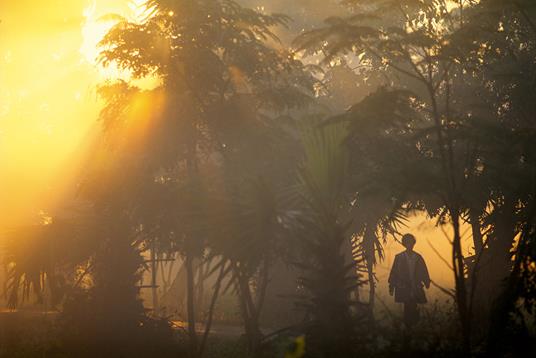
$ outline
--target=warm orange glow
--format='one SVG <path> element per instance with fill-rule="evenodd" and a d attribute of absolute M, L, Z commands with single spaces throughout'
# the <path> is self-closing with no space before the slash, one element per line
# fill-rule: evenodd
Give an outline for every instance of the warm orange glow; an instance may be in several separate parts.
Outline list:
<path fill-rule="evenodd" d="M 116 13 L 130 20 L 140 18 L 144 12 L 141 0 L 133 2 L 126 0 L 49 0 L 41 2 L 26 0 L 13 1 L 0 1 L 0 212 L 0 227 L 11 226 L 30 221 L 38 223 L 41 210 L 51 211 L 60 198 L 66 194 L 67 182 L 72 179 L 80 166 L 85 147 L 97 130 L 98 125 L 97 118 L 102 102 L 97 98 L 96 87 L 106 79 L 115 79 L 126 75 L 113 68 L 105 69 L 97 67 L 98 43 L 114 22 L 98 20 L 105 14 Z"/>
<path fill-rule="evenodd" d="M 142 22 L 147 15 L 145 4 L 146 0 L 139 0 L 123 1 L 124 10 L 119 12 L 111 12 L 113 8 L 109 6 L 109 2 L 93 0 L 89 5 L 84 8 L 82 13 L 84 20 L 81 30 L 82 34 L 82 43 L 80 48 L 80 52 L 86 62 L 96 68 L 102 78 L 109 79 L 118 79 L 129 80 L 131 76 L 127 71 L 123 71 L 112 65 L 105 68 L 98 65 L 98 60 L 100 49 L 98 45 L 107 33 L 121 18 L 133 22 Z"/>
<path fill-rule="evenodd" d="M 83 10 L 84 22 L 82 26 L 82 44 L 80 48 L 80 52 L 82 55 L 84 60 L 88 63 L 98 68 L 104 77 L 118 76 L 118 73 L 114 73 L 117 69 L 107 69 L 97 66 L 97 62 L 99 54 L 99 50 L 98 45 L 108 31 L 112 28 L 115 23 L 115 21 L 100 19 L 99 18 L 96 11 L 96 1 L 94 1 Z"/>
<path fill-rule="evenodd" d="M 106 14 L 115 13 L 131 21 L 141 21 L 145 15 L 144 0 L 50 0 L 44 1 L 26 0 L 10 1 L 0 1 L 0 116 L 0 228 L 25 223 L 41 221 L 44 213 L 53 217 L 56 206 L 65 206 L 61 199 L 69 194 L 70 181 L 74 179 L 78 169 L 89 157 L 93 162 L 111 160 L 85 151 L 86 146 L 98 131 L 97 117 L 102 105 L 96 94 L 96 87 L 107 79 L 130 79 L 129 74 L 114 67 L 104 69 L 98 66 L 98 44 L 115 21 L 100 19 Z M 436 249 L 443 254 L 446 260 L 450 260 L 450 245 L 439 229 L 434 227 L 434 223 L 420 217 L 413 220 L 405 231 L 414 232 L 419 240 L 417 248 L 430 263 L 433 279 L 445 285 L 451 285 L 451 274 L 426 242 L 431 241 Z M 147 135 L 158 122 L 160 109 L 166 99 L 161 93 L 149 98 L 141 96 L 134 99 L 128 125 L 118 134 L 129 137 L 128 145 L 142 148 Z M 382 283 L 393 255 L 402 248 L 394 242 L 387 247 L 386 261 L 379 266 L 378 275 Z M 248 88 L 239 70 L 234 67 L 231 71 L 235 85 L 245 92 Z M 146 79 L 144 87 L 152 87 L 159 82 L 154 79 Z M 464 242 L 466 249 L 470 246 L 467 236 Z M 168 16 L 181 15 L 169 11 Z"/>

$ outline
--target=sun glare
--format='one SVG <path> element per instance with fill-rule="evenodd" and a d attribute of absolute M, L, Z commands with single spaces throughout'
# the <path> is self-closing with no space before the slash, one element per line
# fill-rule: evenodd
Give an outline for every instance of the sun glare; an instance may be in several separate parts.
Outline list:
<path fill-rule="evenodd" d="M 96 87 L 107 80 L 129 79 L 129 74 L 112 66 L 104 68 L 98 64 L 99 43 L 116 21 L 102 16 L 112 13 L 122 16 L 129 21 L 143 21 L 145 0 L 73 0 L 58 2 L 58 6 L 51 6 L 51 2 L 32 2 L 32 12 L 28 12 L 29 1 L 0 1 L 0 186 L 7 195 L 0 194 L 0 227 L 26 222 L 35 216 L 40 209 L 51 207 L 54 202 L 59 202 L 65 184 L 73 175 L 74 168 L 94 134 L 96 119 L 102 104 L 96 97 Z M 159 84 L 153 79 L 147 79 L 139 86 L 145 88 Z"/>
<path fill-rule="evenodd" d="M 95 0 L 83 10 L 83 14 L 84 22 L 81 29 L 82 35 L 82 43 L 80 48 L 80 52 L 82 56 L 82 60 L 96 68 L 98 71 L 100 76 L 106 79 L 123 79 L 128 80 L 129 76 L 128 72 L 119 70 L 114 64 L 107 67 L 100 66 L 98 62 L 99 52 L 100 54 L 99 44 L 107 33 L 116 23 L 116 21 L 110 20 L 103 20 L 97 12 L 97 4 Z"/>
<path fill-rule="evenodd" d="M 98 46 L 110 29 L 121 19 L 131 22 L 138 23 L 145 21 L 148 17 L 149 12 L 146 5 L 146 0 L 134 0 L 129 2 L 127 7 L 116 13 L 110 13 L 108 9 L 105 11 L 100 11 L 98 0 L 93 0 L 89 5 L 85 7 L 82 14 L 84 21 L 81 28 L 82 38 L 82 43 L 80 49 L 80 53 L 82 56 L 82 61 L 92 66 L 98 71 L 99 77 L 103 80 L 120 80 L 131 81 L 132 77 L 129 71 L 118 68 L 118 66 L 112 63 L 105 67 L 99 63 L 99 55 L 102 49 Z M 141 82 L 140 87 L 150 88 L 155 86 L 155 79 L 147 79 Z"/>
<path fill-rule="evenodd" d="M 83 55 L 84 60 L 91 64 L 96 65 L 99 53 L 98 45 L 105 35 L 114 24 L 112 21 L 99 21 L 96 14 L 96 3 L 94 0 L 90 5 L 83 10 L 83 14 L 84 22 L 82 28 L 82 35 L 83 41 L 79 52 Z"/>

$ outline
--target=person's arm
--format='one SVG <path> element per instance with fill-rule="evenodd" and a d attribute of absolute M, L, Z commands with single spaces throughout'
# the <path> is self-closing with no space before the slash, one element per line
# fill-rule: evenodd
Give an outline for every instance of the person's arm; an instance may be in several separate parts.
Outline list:
<path fill-rule="evenodd" d="M 429 289 L 431 282 L 431 281 L 427 267 L 427 266 L 423 258 L 421 257 L 423 273 L 423 282 L 426 288 Z"/>
<path fill-rule="evenodd" d="M 396 255 L 389 275 L 388 281 L 389 287 L 389 294 L 392 296 L 394 293 L 394 289 L 396 285 L 396 278 L 398 267 L 397 269 L 398 263 L 398 258 Z"/>

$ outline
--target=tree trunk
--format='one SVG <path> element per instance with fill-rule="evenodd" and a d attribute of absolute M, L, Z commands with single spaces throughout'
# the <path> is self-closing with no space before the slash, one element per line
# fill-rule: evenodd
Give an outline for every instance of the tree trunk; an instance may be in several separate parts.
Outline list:
<path fill-rule="evenodd" d="M 270 280 L 269 281 L 270 268 L 271 266 L 269 258 L 265 258 L 263 263 L 259 277 L 260 284 L 257 285 L 256 298 L 256 308 L 257 320 L 260 320 L 260 317 L 265 300 L 267 288 Z"/>
<path fill-rule="evenodd" d="M 487 349 L 489 353 L 493 353 L 499 357 L 504 350 L 504 344 L 506 339 L 505 334 L 507 328 L 512 318 L 511 314 L 514 310 L 521 293 L 523 276 L 522 272 L 527 269 L 526 264 L 534 260 L 527 261 L 527 257 L 532 256 L 534 242 L 531 243 L 534 239 L 535 230 L 534 221 L 536 213 L 536 207 L 533 205 L 529 212 L 528 219 L 523 226 L 517 247 L 515 253 L 515 258 L 508 279 L 505 284 L 505 289 L 501 291 L 500 295 L 496 301 L 492 312 L 490 328 L 488 334 Z"/>
<path fill-rule="evenodd" d="M 185 252 L 186 250 L 185 261 L 187 288 L 187 304 L 188 326 L 188 330 L 190 342 L 190 354 L 191 358 L 197 357 L 198 353 L 198 346 L 196 329 L 195 308 L 195 293 L 196 289 L 195 282 L 195 271 L 194 262 L 196 250 L 195 249 L 196 244 L 195 241 L 200 238 L 190 235 L 186 237 Z M 190 129 L 190 135 L 187 147 L 186 167 L 188 174 L 188 179 L 190 187 L 190 196 L 189 200 L 191 205 L 197 201 L 194 195 L 195 189 L 199 184 L 197 180 L 198 173 L 197 150 L 197 130 L 195 125 L 192 121 Z"/>
<path fill-rule="evenodd" d="M 376 285 L 374 273 L 375 255 L 375 245 L 374 243 L 376 239 L 375 233 L 371 226 L 367 225 L 364 236 L 364 244 L 366 265 L 367 269 L 367 273 L 369 288 L 369 304 L 370 318 L 374 318 L 375 292 Z"/>
<path fill-rule="evenodd" d="M 205 323 L 205 329 L 199 349 L 199 355 L 201 358 L 204 354 L 206 345 L 211 329 L 216 302 L 221 288 L 221 284 L 223 280 L 225 273 L 225 264 L 222 263 L 219 274 L 214 287 L 214 290 L 207 315 Z"/>
<path fill-rule="evenodd" d="M 479 255 L 483 248 L 483 237 L 482 235 L 479 214 L 473 209 L 469 209 L 469 220 L 471 225 L 473 242 L 475 251 L 475 256 Z"/>
<path fill-rule="evenodd" d="M 151 284 L 152 298 L 153 310 L 153 314 L 157 314 L 159 305 L 158 300 L 157 283 L 158 261 L 154 240 L 153 239 L 151 250 Z"/>
<path fill-rule="evenodd" d="M 455 207 L 451 207 L 449 210 L 452 220 L 454 233 L 454 237 L 452 245 L 452 255 L 456 293 L 455 291 L 456 300 L 462 333 L 462 344 L 465 355 L 469 356 L 471 351 L 471 315 L 468 309 L 466 280 L 465 277 L 465 264 L 461 244 L 459 210 Z"/>
<path fill-rule="evenodd" d="M 190 357 L 192 358 L 196 357 L 198 353 L 197 336 L 195 324 L 196 324 L 195 315 L 195 274 L 194 269 L 193 258 L 191 254 L 187 252 L 185 259 L 185 264 L 187 279 L 187 283 L 186 287 L 187 291 L 187 304 L 188 326 L 188 330 L 190 342 Z"/>
<path fill-rule="evenodd" d="M 198 266 L 198 278 L 196 286 L 197 287 L 196 291 L 197 295 L 196 294 L 197 299 L 196 312 L 197 317 L 202 317 L 204 313 L 203 314 L 205 303 L 204 290 L 206 274 L 204 270 L 206 265 L 201 262 L 200 262 Z"/>
<path fill-rule="evenodd" d="M 512 200 L 504 199 L 504 203 L 495 209 L 496 218 L 494 225 L 493 239 L 489 243 L 489 247 L 490 259 L 493 264 L 490 271 L 491 277 L 495 281 L 495 288 L 500 289 L 504 281 L 508 276 L 512 268 L 511 250 L 513 246 L 516 233 L 515 203 Z"/>
<path fill-rule="evenodd" d="M 369 305 L 370 315 L 372 319 L 374 317 L 375 295 L 375 282 L 373 265 L 371 263 L 367 262 L 367 270 L 369 286 Z"/>
<path fill-rule="evenodd" d="M 262 334 L 259 327 L 258 311 L 254 303 L 248 278 L 237 272 L 238 277 L 239 291 L 239 298 L 241 310 L 244 322 L 245 333 L 248 345 L 248 352 L 251 357 L 255 357 L 259 350 L 262 339 Z"/>
<path fill-rule="evenodd" d="M 460 222 L 460 202 L 455 173 L 455 166 L 453 142 L 448 131 L 444 132 L 444 127 L 442 115 L 440 113 L 436 95 L 436 90 L 432 82 L 432 76 L 427 84 L 431 102 L 433 119 L 435 124 L 438 141 L 438 148 L 440 155 L 441 165 L 445 181 L 446 202 L 445 203 L 451 217 L 454 234 L 454 238 L 452 244 L 452 256 L 455 285 L 455 294 L 457 309 L 461 325 L 464 355 L 470 356 L 471 348 L 471 322 L 470 313 L 468 308 L 466 283 L 465 274 L 465 264 L 461 245 Z M 450 84 L 447 72 L 445 81 L 446 85 L 446 114 L 447 120 L 450 116 Z"/>

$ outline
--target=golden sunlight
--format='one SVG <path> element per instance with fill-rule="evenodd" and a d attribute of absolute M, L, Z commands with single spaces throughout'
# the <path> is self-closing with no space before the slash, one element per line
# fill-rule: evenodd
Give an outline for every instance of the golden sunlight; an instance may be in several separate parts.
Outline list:
<path fill-rule="evenodd" d="M 114 21 L 99 19 L 96 10 L 96 2 L 95 0 L 83 10 L 84 22 L 82 26 L 82 34 L 83 38 L 82 45 L 80 48 L 80 52 L 88 63 L 93 65 L 97 65 L 97 63 L 99 52 L 98 45 L 105 35 L 115 23 Z"/>
<path fill-rule="evenodd" d="M 82 13 L 84 20 L 81 31 L 83 38 L 80 50 L 84 61 L 96 68 L 103 79 L 110 80 L 119 79 L 126 80 L 130 80 L 130 75 L 127 71 L 118 69 L 113 63 L 107 67 L 99 66 L 98 59 L 100 51 L 99 44 L 107 33 L 116 23 L 122 19 L 133 22 L 141 22 L 146 18 L 147 14 L 146 0 L 133 0 L 129 2 L 123 2 L 127 5 L 121 10 L 116 12 L 110 12 L 111 8 L 103 7 L 104 1 L 98 2 L 94 0 L 84 8 Z"/>
<path fill-rule="evenodd" d="M 536 12 L 530 1 L 429 0 L 0 0 L 0 357 L 255 357 L 397 357 L 517 356 L 536 351 L 536 225 L 535 148 L 536 86 Z"/>
<path fill-rule="evenodd" d="M 139 19 L 142 13 L 142 1 L 130 2 L 122 0 L 74 0 L 70 1 L 50 0 L 40 2 L 22 0 L 18 1 L 0 1 L 0 186 L 3 190 L 0 194 L 0 226 L 9 226 L 30 220 L 38 221 L 41 209 L 48 208 L 62 196 L 66 181 L 71 176 L 92 135 L 101 103 L 96 94 L 96 88 L 103 80 L 120 78 L 126 75 L 115 69 L 101 69 L 97 64 L 98 44 L 113 22 L 98 20 L 103 16 L 110 13 L 119 14 L 129 19 Z"/>

